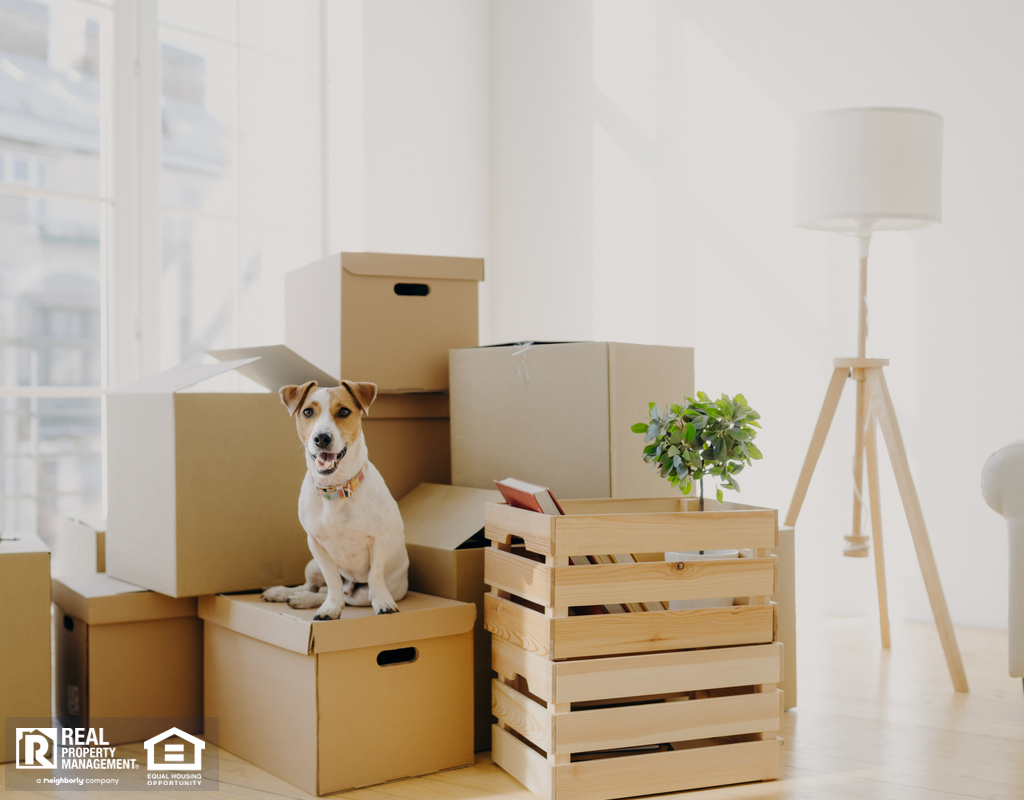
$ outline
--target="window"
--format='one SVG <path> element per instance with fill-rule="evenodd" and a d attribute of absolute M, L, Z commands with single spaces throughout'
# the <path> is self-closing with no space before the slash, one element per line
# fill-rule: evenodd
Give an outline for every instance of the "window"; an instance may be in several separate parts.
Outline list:
<path fill-rule="evenodd" d="M 255 0 L 0 0 L 0 535 L 36 531 L 52 544 L 57 519 L 63 514 L 102 514 L 103 393 L 106 388 L 203 356 L 208 349 L 283 342 L 283 273 L 324 254 L 322 75 L 319 0 L 283 3 Z"/>
<path fill-rule="evenodd" d="M 8 169 L 0 173 L 0 445 L 0 534 L 13 535 L 20 531 L 37 531 L 51 540 L 57 514 L 78 510 L 98 512 L 101 502 L 101 392 L 104 385 L 103 293 L 107 274 L 108 224 L 112 202 L 103 173 L 109 154 L 102 145 L 106 120 L 100 99 L 111 76 L 101 68 L 100 53 L 110 48 L 111 11 L 102 4 L 61 0 L 0 0 L 0 143 Z"/>

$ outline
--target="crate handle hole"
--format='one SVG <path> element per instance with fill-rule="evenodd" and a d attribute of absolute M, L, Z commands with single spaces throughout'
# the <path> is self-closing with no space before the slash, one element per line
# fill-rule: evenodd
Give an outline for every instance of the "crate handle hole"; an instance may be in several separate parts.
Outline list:
<path fill-rule="evenodd" d="M 395 294 L 401 296 L 424 297 L 430 293 L 430 288 L 428 284 L 412 283 L 397 283 L 394 287 Z"/>
<path fill-rule="evenodd" d="M 412 663 L 418 659 L 418 650 L 414 647 L 406 647 L 390 650 L 386 650 L 379 653 L 376 658 L 378 666 L 388 666 Z"/>

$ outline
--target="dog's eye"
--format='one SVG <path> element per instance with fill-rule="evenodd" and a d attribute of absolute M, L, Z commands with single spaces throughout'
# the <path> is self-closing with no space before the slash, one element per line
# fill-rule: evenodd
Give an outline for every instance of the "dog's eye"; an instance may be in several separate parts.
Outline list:
<path fill-rule="evenodd" d="M 313 416 L 314 414 L 313 409 L 311 408 L 307 408 L 302 411 L 303 416 L 308 418 Z"/>
<path fill-rule="evenodd" d="M 346 408 L 342 408 L 338 413 L 338 416 L 343 418 L 348 417 L 351 413 L 350 409 Z"/>

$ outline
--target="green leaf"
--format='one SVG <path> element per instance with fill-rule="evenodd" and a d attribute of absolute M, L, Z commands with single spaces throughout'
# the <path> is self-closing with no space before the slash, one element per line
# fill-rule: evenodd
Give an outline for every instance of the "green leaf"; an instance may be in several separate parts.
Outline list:
<path fill-rule="evenodd" d="M 671 410 L 671 413 L 675 415 L 680 415 L 682 412 L 682 407 L 678 404 L 674 404 L 670 406 Z"/>
<path fill-rule="evenodd" d="M 716 498 L 720 503 L 723 502 L 723 493 L 721 488 L 720 487 L 716 489 Z"/>
<path fill-rule="evenodd" d="M 683 434 L 683 441 L 687 444 L 691 444 L 696 437 L 696 427 L 692 422 L 688 422 L 685 426 Z"/>
<path fill-rule="evenodd" d="M 760 450 L 754 445 L 752 443 L 748 443 L 746 447 L 750 457 L 755 460 L 758 460 L 762 458 L 762 454 Z"/>
<path fill-rule="evenodd" d="M 634 433 L 646 433 L 649 427 L 647 423 L 640 422 L 631 426 L 631 431 Z"/>

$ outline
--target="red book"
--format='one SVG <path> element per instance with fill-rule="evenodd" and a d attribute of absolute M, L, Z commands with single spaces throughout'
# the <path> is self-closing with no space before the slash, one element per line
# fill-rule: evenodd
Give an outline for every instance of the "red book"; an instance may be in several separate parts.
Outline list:
<path fill-rule="evenodd" d="M 564 512 L 551 491 L 546 487 L 512 478 L 508 478 L 502 481 L 495 481 L 495 485 L 501 493 L 508 505 L 549 515 L 564 515 Z"/>

